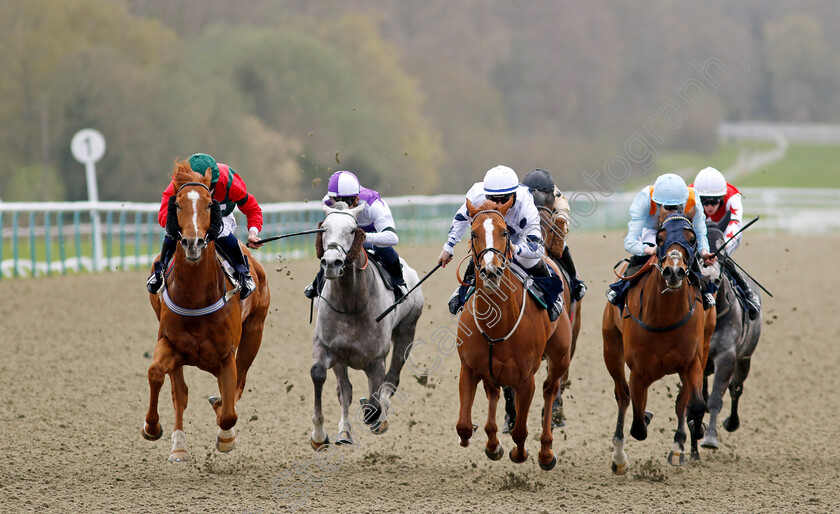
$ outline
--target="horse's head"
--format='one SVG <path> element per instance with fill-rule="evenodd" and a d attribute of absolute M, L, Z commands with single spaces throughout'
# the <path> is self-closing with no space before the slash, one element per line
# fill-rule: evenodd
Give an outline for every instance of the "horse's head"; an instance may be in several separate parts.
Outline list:
<path fill-rule="evenodd" d="M 169 200 L 166 231 L 169 235 L 180 242 L 188 260 L 197 261 L 201 259 L 204 250 L 209 242 L 217 237 L 222 227 L 222 217 L 219 204 L 213 201 L 210 190 L 212 170 L 208 168 L 203 177 L 193 171 L 187 161 L 176 162 L 172 178 L 176 192 Z"/>
<path fill-rule="evenodd" d="M 365 237 L 364 231 L 358 227 L 357 216 L 364 208 L 363 203 L 351 209 L 343 202 L 338 202 L 332 207 L 322 206 L 327 218 L 318 226 L 326 231 L 318 233 L 316 237 L 316 254 L 319 260 L 326 279 L 336 279 L 342 275 L 345 267 L 353 262 L 359 255 L 362 250 Z"/>
<path fill-rule="evenodd" d="M 680 289 L 688 273 L 692 261 L 695 257 L 695 247 L 696 237 L 690 220 L 681 214 L 671 214 L 663 217 L 656 238 L 659 269 L 665 281 L 668 290 L 675 290 Z"/>
<path fill-rule="evenodd" d="M 485 287 L 492 290 L 499 289 L 503 272 L 509 264 L 511 259 L 510 236 L 504 216 L 513 204 L 515 198 L 511 198 L 504 204 L 488 201 L 476 208 L 468 198 L 466 202 L 468 213 L 473 220 L 471 226 L 471 247 L 478 277 L 483 281 Z"/>

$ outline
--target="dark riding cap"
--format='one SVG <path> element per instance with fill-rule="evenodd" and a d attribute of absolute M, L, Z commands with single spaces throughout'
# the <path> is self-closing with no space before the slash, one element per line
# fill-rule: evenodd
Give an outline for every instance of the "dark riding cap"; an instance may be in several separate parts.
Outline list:
<path fill-rule="evenodd" d="M 550 175 L 546 170 L 540 169 L 535 169 L 526 174 L 522 182 L 525 185 L 531 190 L 554 191 L 555 185 Z"/>
<path fill-rule="evenodd" d="M 215 159 L 210 155 L 202 153 L 195 153 L 189 157 L 189 163 L 193 171 L 203 175 L 208 168 L 211 168 L 212 172 L 212 176 L 211 185 L 216 183 L 219 178 L 219 168 Z"/>

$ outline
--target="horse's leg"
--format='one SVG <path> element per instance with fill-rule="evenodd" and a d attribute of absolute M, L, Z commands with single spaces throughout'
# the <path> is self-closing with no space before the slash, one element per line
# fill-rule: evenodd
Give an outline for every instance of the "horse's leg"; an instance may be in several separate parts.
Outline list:
<path fill-rule="evenodd" d="M 221 360 L 217 381 L 222 401 L 214 401 L 213 406 L 216 413 L 217 423 L 220 429 L 217 438 L 217 450 L 221 452 L 228 452 L 234 449 L 236 439 L 233 427 L 236 423 L 238 418 L 235 408 L 237 379 L 236 372 L 236 359 L 233 351 Z"/>
<path fill-rule="evenodd" d="M 174 430 L 172 436 L 172 449 L 169 458 L 169 462 L 180 462 L 189 460 L 189 455 L 185 447 L 186 438 L 183 429 L 183 414 L 188 402 L 188 389 L 183 376 L 183 367 L 182 365 L 169 373 L 170 382 L 172 391 L 172 397 L 175 414 L 175 419 Z"/>
<path fill-rule="evenodd" d="M 238 402 L 242 395 L 245 386 L 247 373 L 255 358 L 260 348 L 263 332 L 264 323 L 267 307 L 251 313 L 242 326 L 242 331 L 239 345 L 236 354 L 237 387 L 236 388 L 236 401 Z"/>
<path fill-rule="evenodd" d="M 730 416 L 725 419 L 722 424 L 727 431 L 732 432 L 738 429 L 740 424 L 738 413 L 738 406 L 740 397 L 743 392 L 743 384 L 748 375 L 750 367 L 751 361 L 750 357 L 736 359 L 732 379 L 729 387 L 731 402 L 731 409 Z"/>
<path fill-rule="evenodd" d="M 717 435 L 717 420 L 722 407 L 723 396 L 729 385 L 733 372 L 736 356 L 733 348 L 725 352 L 721 352 L 716 355 L 714 361 L 714 373 L 713 386 L 711 395 L 705 395 L 709 414 L 709 422 L 701 446 L 705 448 L 717 450 L 719 446 Z M 708 381 L 704 376 L 704 385 Z"/>
<path fill-rule="evenodd" d="M 630 397 L 633 408 L 633 419 L 630 431 L 631 436 L 638 440 L 645 440 L 647 436 L 647 426 L 650 420 L 650 416 L 645 410 L 648 391 L 651 382 L 647 378 L 643 378 L 636 372 L 631 370 L 629 383 Z"/>
<path fill-rule="evenodd" d="M 474 432 L 471 417 L 471 409 L 473 404 L 478 382 L 481 378 L 476 374 L 462 361 L 459 382 L 459 402 L 460 404 L 458 420 L 456 426 L 456 430 L 460 438 L 460 443 L 462 447 L 467 447 Z"/>
<path fill-rule="evenodd" d="M 314 363 L 311 368 L 310 373 L 314 388 L 314 406 L 312 420 L 314 428 L 310 436 L 310 443 L 313 449 L 317 450 L 330 443 L 326 432 L 323 427 L 324 419 L 322 409 L 322 398 L 323 386 L 326 380 L 327 370 L 331 365 L 332 356 L 325 347 L 317 338 L 313 345 L 313 359 Z"/>
<path fill-rule="evenodd" d="M 625 372 L 625 361 L 622 338 L 621 334 L 612 322 L 612 313 L 610 307 L 606 307 L 602 328 L 604 359 L 607 369 L 614 381 L 614 394 L 618 408 L 617 420 L 613 440 L 614 452 L 611 467 L 614 474 L 625 474 L 628 466 L 627 458 L 624 448 L 624 424 L 626 411 L 630 403 L 630 394 Z"/>
<path fill-rule="evenodd" d="M 485 431 L 488 438 L 485 450 L 487 457 L 495 461 L 500 460 L 503 455 L 503 449 L 497 436 L 498 428 L 496 422 L 496 417 L 498 401 L 500 397 L 500 387 L 485 380 L 483 384 L 488 401 L 488 416 Z"/>
<path fill-rule="evenodd" d="M 677 399 L 675 409 L 678 425 L 674 438 L 674 445 L 668 456 L 668 461 L 671 465 L 680 466 L 685 465 L 685 455 L 684 444 L 686 440 L 686 417 L 688 420 L 691 434 L 691 459 L 700 460 L 697 443 L 703 436 L 704 429 L 702 424 L 706 406 L 703 400 L 701 388 L 702 383 L 703 365 L 698 356 L 688 367 L 679 374 L 683 384 Z"/>
<path fill-rule="evenodd" d="M 528 435 L 527 424 L 527 419 L 529 410 L 533 397 L 535 389 L 534 375 L 531 375 L 515 388 L 516 422 L 511 432 L 511 436 L 516 446 L 510 451 L 509 455 L 511 460 L 516 463 L 521 463 L 528 459 L 528 454 L 525 448 L 525 443 Z"/>
<path fill-rule="evenodd" d="M 377 435 L 383 435 L 388 429 L 388 422 L 387 417 L 389 414 L 388 409 L 390 405 L 389 398 L 393 390 L 390 389 L 390 385 L 386 385 L 384 381 L 385 373 L 385 357 L 381 357 L 370 362 L 365 371 L 368 379 L 369 391 L 370 396 L 364 408 L 364 422 L 368 425 L 371 432 Z"/>
<path fill-rule="evenodd" d="M 157 343 L 154 351 L 153 362 L 148 371 L 148 378 L 150 386 L 150 401 L 145 423 L 141 430 L 143 437 L 149 440 L 158 440 L 162 434 L 162 428 L 159 422 L 158 404 L 159 394 L 168 371 L 180 367 L 183 363 L 181 356 L 166 338 L 160 338 Z"/>
<path fill-rule="evenodd" d="M 333 370 L 337 380 L 337 392 L 338 398 L 342 411 L 341 418 L 338 425 L 338 433 L 335 442 L 337 444 L 353 444 L 354 440 L 352 434 L 349 411 L 352 400 L 352 385 L 349 379 L 347 368 L 344 364 L 336 364 Z"/>
<path fill-rule="evenodd" d="M 392 336 L 393 346 L 389 368 L 384 380 L 393 388 L 393 391 L 383 392 L 390 397 L 393 392 L 396 391 L 400 383 L 400 374 L 405 362 L 406 352 L 410 345 L 414 340 L 417 322 L 419 315 L 410 315 L 399 322 L 394 328 L 392 332 Z"/>

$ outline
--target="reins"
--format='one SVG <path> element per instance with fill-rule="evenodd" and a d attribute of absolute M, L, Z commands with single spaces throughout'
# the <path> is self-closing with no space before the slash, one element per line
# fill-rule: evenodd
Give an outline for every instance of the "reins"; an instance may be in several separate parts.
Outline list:
<path fill-rule="evenodd" d="M 366 310 L 372 296 L 376 283 L 376 277 L 370 280 L 371 284 L 364 305 L 359 309 L 351 311 L 343 311 L 338 309 L 329 302 L 319 291 L 318 296 L 330 309 L 337 313 L 347 315 L 353 315 L 358 314 Z M 343 253 L 345 258 L 348 254 L 347 250 L 337 242 L 329 242 L 324 250 L 336 249 Z M 369 258 L 366 250 L 362 247 L 361 252 L 365 258 L 365 263 L 360 267 L 354 268 L 360 271 L 366 270 L 369 263 Z M 338 210 L 333 210 L 326 215 L 326 217 L 332 214 L 344 214 L 352 217 L 358 229 L 358 223 L 355 216 L 352 213 Z M 354 264 L 354 261 L 346 261 L 338 276 L 343 276 L 344 269 Z M 311 321 L 311 311 L 310 313 L 310 323 Z"/>

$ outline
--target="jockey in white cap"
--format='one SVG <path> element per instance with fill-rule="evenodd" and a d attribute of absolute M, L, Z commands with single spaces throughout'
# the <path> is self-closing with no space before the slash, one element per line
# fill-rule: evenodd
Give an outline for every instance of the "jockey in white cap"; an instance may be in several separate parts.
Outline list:
<path fill-rule="evenodd" d="M 475 207 L 489 200 L 501 205 L 514 197 L 514 203 L 504 216 L 508 229 L 514 261 L 534 277 L 550 277 L 549 268 L 542 259 L 545 254 L 542 238 L 539 214 L 528 186 L 521 185 L 514 170 L 506 166 L 500 165 L 492 168 L 486 172 L 483 182 L 475 183 L 465 195 Z M 465 201 L 456 213 L 438 261 L 444 267 L 454 258 L 454 248 L 471 225 L 472 221 L 468 213 Z M 467 290 L 462 286 L 452 296 L 449 301 L 449 308 L 453 315 L 459 310 L 465 300 Z M 552 298 L 549 307 L 550 317 L 554 320 L 559 313 Z M 471 261 L 465 274 L 467 278 L 474 275 L 474 263 Z"/>
<path fill-rule="evenodd" d="M 707 219 L 716 224 L 724 234 L 725 239 L 735 238 L 727 245 L 725 252 L 731 256 L 739 246 L 742 237 L 740 233 L 736 234 L 740 229 L 743 221 L 743 213 L 742 196 L 736 187 L 728 183 L 721 172 L 711 166 L 700 171 L 692 184 L 698 195 Z M 754 320 L 760 310 L 760 301 L 731 259 L 722 260 L 725 269 L 743 291 L 749 317 Z"/>

